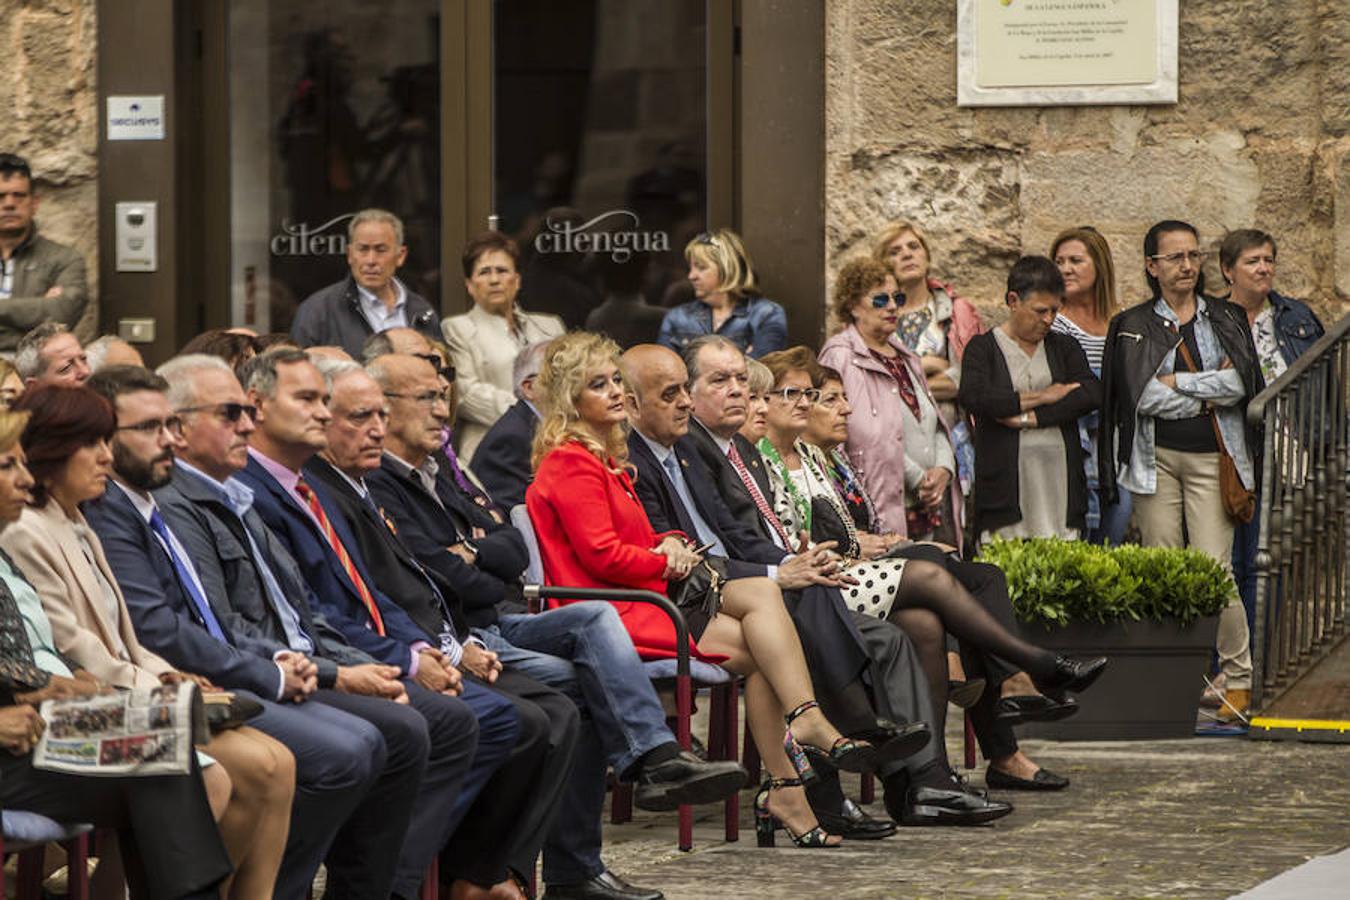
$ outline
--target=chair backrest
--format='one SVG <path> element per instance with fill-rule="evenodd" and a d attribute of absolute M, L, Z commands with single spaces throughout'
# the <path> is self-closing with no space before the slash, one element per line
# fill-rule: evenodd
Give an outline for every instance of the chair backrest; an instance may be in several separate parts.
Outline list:
<path fill-rule="evenodd" d="M 538 585 L 544 583 L 544 575 L 543 566 L 536 534 L 526 506 L 519 503 L 510 510 L 510 517 L 511 523 L 523 537 L 529 556 L 529 564 L 524 574 L 525 583 Z"/>

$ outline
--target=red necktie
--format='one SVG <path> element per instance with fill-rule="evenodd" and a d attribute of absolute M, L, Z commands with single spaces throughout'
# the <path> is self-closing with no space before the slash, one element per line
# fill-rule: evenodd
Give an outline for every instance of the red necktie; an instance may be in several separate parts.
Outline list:
<path fill-rule="evenodd" d="M 749 493 L 763 519 L 776 533 L 782 542 L 783 548 L 791 552 L 794 545 L 785 528 L 774 513 L 748 470 L 733 441 L 729 443 L 727 455 L 729 460 Z"/>
<path fill-rule="evenodd" d="M 385 630 L 381 616 L 373 597 L 362 579 L 345 547 L 338 538 L 316 494 L 304 481 L 300 480 L 296 485 L 295 491 L 304 501 L 318 523 L 326 539 L 355 588 L 370 616 L 376 633 L 384 636 Z"/>

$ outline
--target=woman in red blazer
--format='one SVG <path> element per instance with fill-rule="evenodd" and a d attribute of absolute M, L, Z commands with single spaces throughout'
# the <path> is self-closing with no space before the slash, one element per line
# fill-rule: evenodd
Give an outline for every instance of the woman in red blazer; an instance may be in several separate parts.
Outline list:
<path fill-rule="evenodd" d="M 542 417 L 532 453 L 537 474 L 525 498 L 537 535 L 545 573 L 550 583 L 573 586 L 643 589 L 665 594 L 669 580 L 683 578 L 700 559 L 681 533 L 655 534 L 636 494 L 626 462 L 624 383 L 618 367 L 618 345 L 600 336 L 576 332 L 552 341 L 537 380 L 542 393 Z M 875 764 L 873 748 L 865 742 L 843 738 L 816 705 L 801 646 L 777 585 L 765 577 L 730 580 L 724 587 L 721 609 L 710 616 L 697 609 L 684 609 L 696 655 L 746 677 L 747 720 L 766 767 L 773 776 L 756 799 L 757 826 L 765 843 L 770 843 L 775 820 L 781 819 L 798 846 L 835 846 L 840 839 L 819 829 L 800 785 L 815 776 L 802 751 L 829 759 L 840 768 L 863 772 Z M 617 607 L 640 653 L 647 659 L 674 655 L 674 629 L 662 613 L 647 605 L 618 603 Z M 787 733 L 778 730 L 786 718 Z"/>

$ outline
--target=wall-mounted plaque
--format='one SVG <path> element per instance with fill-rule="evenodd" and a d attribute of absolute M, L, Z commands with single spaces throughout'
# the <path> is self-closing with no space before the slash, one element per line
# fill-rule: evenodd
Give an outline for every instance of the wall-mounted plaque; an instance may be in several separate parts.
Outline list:
<path fill-rule="evenodd" d="M 1087 105 L 1176 103 L 1177 95 L 1178 0 L 958 0 L 958 104 L 964 106 Z"/>

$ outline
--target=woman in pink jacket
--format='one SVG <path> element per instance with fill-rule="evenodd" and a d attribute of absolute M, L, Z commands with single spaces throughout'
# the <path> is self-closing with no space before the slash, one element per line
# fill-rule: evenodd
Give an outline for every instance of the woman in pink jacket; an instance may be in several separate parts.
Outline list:
<path fill-rule="evenodd" d="M 881 529 L 915 540 L 934 539 L 960 548 L 962 502 L 951 432 L 924 377 L 922 360 L 895 336 L 901 307 L 895 278 L 886 266 L 874 259 L 856 259 L 846 264 L 837 276 L 832 308 L 844 328 L 825 343 L 819 355 L 820 362 L 840 372 L 854 411 L 845 451 L 874 503 Z"/>

